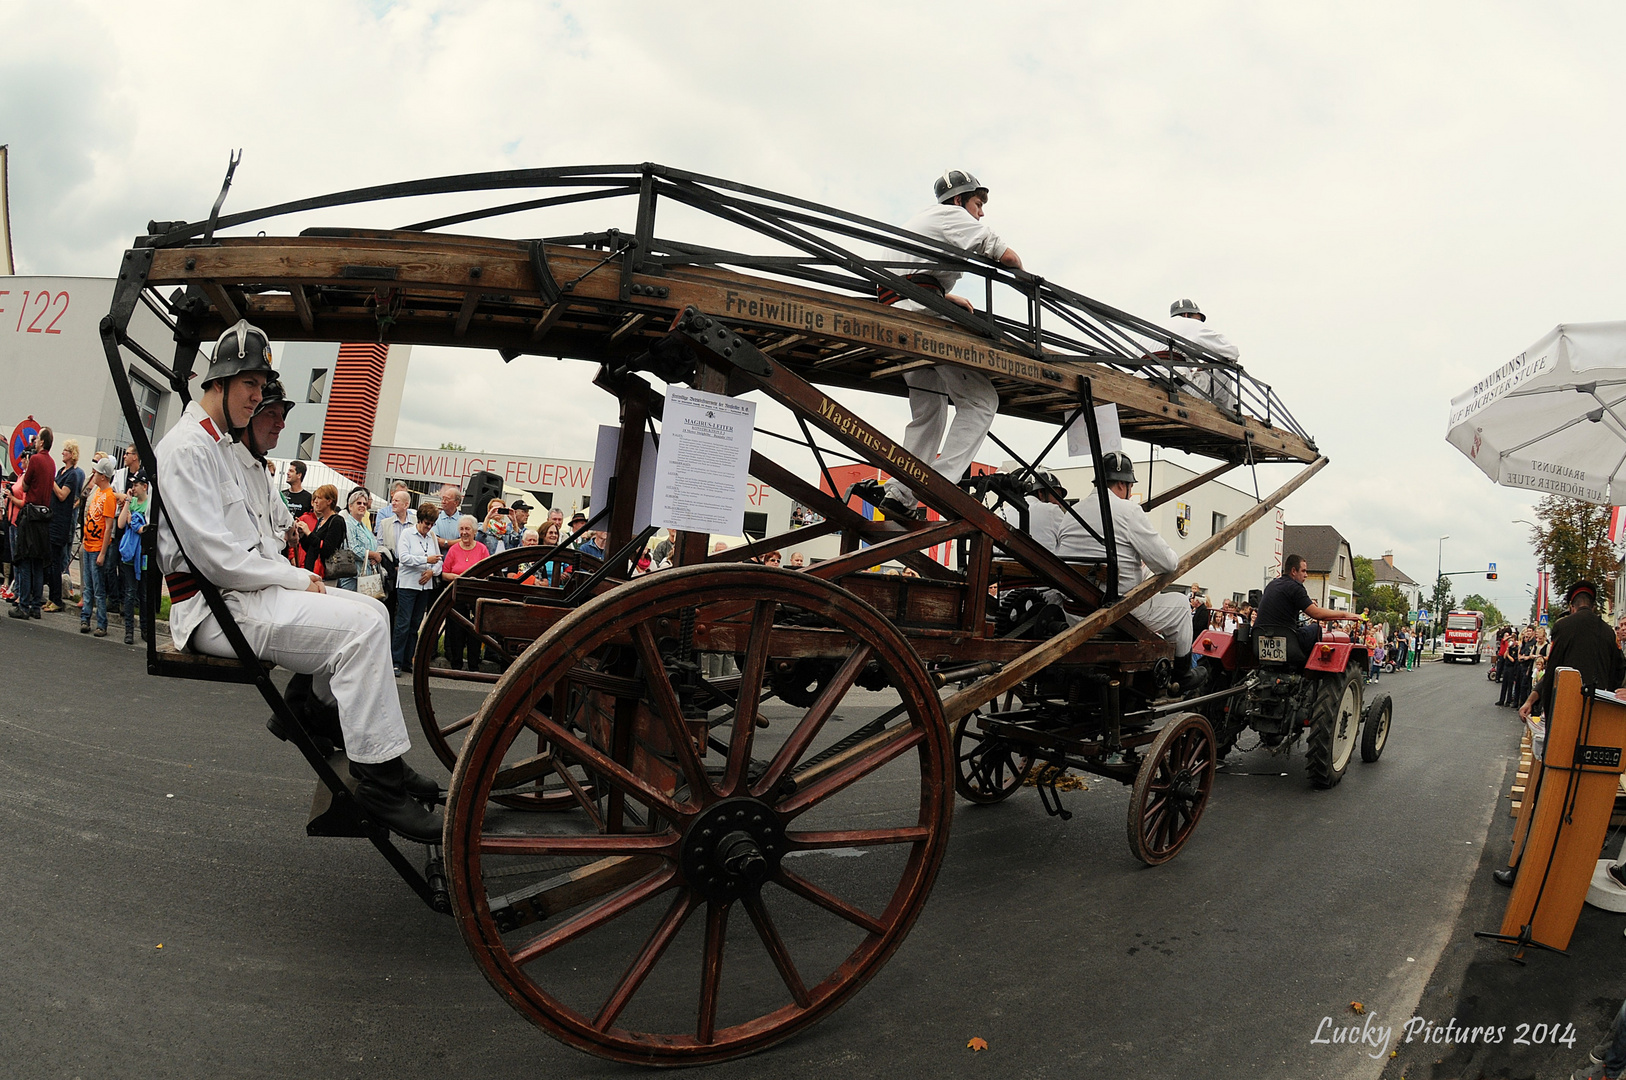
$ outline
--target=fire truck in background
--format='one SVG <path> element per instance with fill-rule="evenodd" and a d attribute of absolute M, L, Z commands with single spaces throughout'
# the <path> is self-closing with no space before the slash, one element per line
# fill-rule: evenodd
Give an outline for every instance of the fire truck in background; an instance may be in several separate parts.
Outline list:
<path fill-rule="evenodd" d="M 1482 612 L 1471 610 L 1450 611 L 1446 618 L 1444 635 L 1443 658 L 1446 662 L 1454 662 L 1459 658 L 1466 658 L 1472 663 L 1479 664 L 1484 631 L 1484 616 Z"/>

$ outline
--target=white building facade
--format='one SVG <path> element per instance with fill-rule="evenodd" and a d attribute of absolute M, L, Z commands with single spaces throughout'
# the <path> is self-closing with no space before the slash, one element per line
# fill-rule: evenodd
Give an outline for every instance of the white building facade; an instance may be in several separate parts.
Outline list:
<path fill-rule="evenodd" d="M 113 279 L 39 276 L 0 276 L 0 428 L 5 436 L 30 416 L 53 431 L 57 448 L 70 438 L 78 442 L 86 469 L 95 450 L 115 453 L 133 439 L 115 392 L 99 332 L 99 321 L 108 314 L 114 286 Z M 182 406 L 167 384 L 126 353 L 124 357 L 136 403 L 149 437 L 160 437 L 179 416 Z M 129 335 L 162 363 L 173 363 L 175 348 L 171 331 L 144 305 L 137 305 L 130 324 Z"/>

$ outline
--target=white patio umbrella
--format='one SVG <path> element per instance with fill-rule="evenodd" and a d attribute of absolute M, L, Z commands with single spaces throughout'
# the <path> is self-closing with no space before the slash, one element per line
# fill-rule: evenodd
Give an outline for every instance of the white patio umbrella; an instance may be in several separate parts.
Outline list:
<path fill-rule="evenodd" d="M 1626 322 L 1562 324 L 1452 400 L 1447 438 L 1496 483 L 1608 505 L 1626 504 Z"/>

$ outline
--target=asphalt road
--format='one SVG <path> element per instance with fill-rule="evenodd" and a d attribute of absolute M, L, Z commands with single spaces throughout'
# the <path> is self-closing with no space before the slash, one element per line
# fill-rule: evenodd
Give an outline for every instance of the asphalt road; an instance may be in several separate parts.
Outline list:
<path fill-rule="evenodd" d="M 811 1031 L 755 1057 L 710 1068 L 717 1077 L 1078 1076 L 1377 1077 L 1388 1055 L 1314 1039 L 1353 1022 L 1352 1000 L 1383 1026 L 1410 1018 L 1458 924 L 1489 837 L 1506 834 L 1505 790 L 1519 736 L 1509 711 L 1494 709 L 1482 668 L 1436 665 L 1381 681 L 1396 699 L 1393 736 L 1379 764 L 1352 763 L 1344 783 L 1328 793 L 1309 789 L 1299 754 L 1233 753 L 1193 841 L 1174 862 L 1149 870 L 1132 858 L 1124 838 L 1128 790 L 1104 780 L 1064 795 L 1072 821 L 1047 817 L 1031 790 L 993 809 L 959 805 L 946 864 L 912 936 L 855 1000 Z M 0 1051 L 13 1077 L 325 1077 L 628 1076 L 640 1071 L 586 1057 L 549 1039 L 507 1007 L 478 973 L 451 921 L 426 910 L 362 840 L 307 839 L 302 831 L 313 783 L 298 754 L 263 730 L 264 706 L 252 690 L 147 678 L 137 649 L 80 636 L 60 616 L 54 625 L 0 619 L 0 651 L 8 683 L 0 719 L 0 971 Z"/>

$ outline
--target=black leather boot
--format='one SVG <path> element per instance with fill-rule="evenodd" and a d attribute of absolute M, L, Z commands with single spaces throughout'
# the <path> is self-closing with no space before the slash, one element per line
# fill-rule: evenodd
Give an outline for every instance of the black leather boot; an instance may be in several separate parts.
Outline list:
<path fill-rule="evenodd" d="M 1498 884 L 1506 887 L 1510 887 L 1515 883 L 1517 872 L 1517 868 L 1503 868 L 1493 871 L 1493 880 Z"/>
<path fill-rule="evenodd" d="M 406 765 L 401 757 L 376 764 L 350 763 L 350 774 L 358 781 L 355 791 L 357 802 L 378 822 L 402 837 L 426 844 L 439 843 L 442 837 L 442 818 L 438 810 L 428 810 L 408 794 L 405 783 Z"/>
<path fill-rule="evenodd" d="M 302 720 L 310 731 L 320 740 L 324 740 L 337 749 L 343 750 L 344 744 L 338 706 L 323 702 L 314 693 L 312 675 L 297 673 L 291 677 L 283 696 L 290 707 Z"/>
<path fill-rule="evenodd" d="M 415 771 L 402 759 L 404 789 L 409 796 L 422 802 L 435 803 L 441 798 L 442 790 L 437 782 Z"/>
<path fill-rule="evenodd" d="M 1180 696 L 1187 697 L 1194 695 L 1207 684 L 1210 674 L 1208 667 L 1203 664 L 1191 666 L 1191 653 L 1176 659 L 1175 666 L 1181 672 L 1177 680 Z"/>

